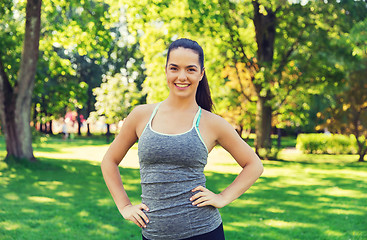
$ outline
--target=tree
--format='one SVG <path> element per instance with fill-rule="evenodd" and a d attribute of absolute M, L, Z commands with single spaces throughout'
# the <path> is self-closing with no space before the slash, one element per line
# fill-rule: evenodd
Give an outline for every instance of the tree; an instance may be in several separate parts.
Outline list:
<path fill-rule="evenodd" d="M 342 53 L 344 54 L 349 61 L 343 61 L 344 69 L 346 73 L 343 80 L 345 83 L 334 96 L 333 101 L 327 109 L 323 113 L 319 111 L 318 116 L 326 121 L 324 123 L 319 125 L 318 128 L 322 128 L 327 127 L 332 132 L 336 132 L 344 134 L 353 134 L 357 141 L 359 160 L 362 163 L 367 152 L 367 30 L 367 18 L 354 25 L 349 34 L 339 39 L 340 45 L 345 46 Z"/>
<path fill-rule="evenodd" d="M 66 109 L 74 110 L 88 118 L 90 112 L 94 109 L 94 97 L 92 93 L 93 88 L 99 86 L 101 82 L 102 68 L 102 59 L 108 59 L 107 53 L 110 47 L 111 37 L 109 26 L 116 19 L 110 18 L 109 5 L 103 1 L 96 0 L 94 1 L 45 1 L 44 14 L 43 13 L 45 25 L 42 31 L 42 43 L 41 47 L 42 51 L 41 59 L 42 68 L 38 69 L 36 90 L 34 95 L 35 111 L 38 120 L 42 122 L 64 116 Z M 78 116 L 78 133 L 80 134 L 81 121 Z"/>
<path fill-rule="evenodd" d="M 48 23 L 44 30 L 41 61 L 42 67 L 39 71 L 39 81 L 37 85 L 37 95 L 34 99 L 40 108 L 37 108 L 38 119 L 48 119 L 63 116 L 66 107 L 78 112 L 78 116 L 83 115 L 86 119 L 95 108 L 95 95 L 93 95 L 93 89 L 100 86 L 104 75 L 112 76 L 124 70 L 128 64 L 139 73 L 136 83 L 139 90 L 144 79 L 142 59 L 136 38 L 127 32 L 125 11 L 124 7 L 109 1 L 94 0 L 85 2 L 75 1 L 48 3 L 44 13 L 45 19 Z M 45 111 L 54 116 L 48 117 L 43 116 Z M 80 135 L 80 118 L 78 118 L 78 132 Z M 88 120 L 87 125 L 87 134 L 90 135 Z"/>
<path fill-rule="evenodd" d="M 105 117 L 105 122 L 108 124 L 116 123 L 125 118 L 134 106 L 141 103 L 142 94 L 137 88 L 135 81 L 137 77 L 137 72 L 134 74 L 128 75 L 126 70 L 122 74 L 118 73 L 113 76 L 105 76 L 102 83 L 100 87 L 93 89 L 93 92 L 96 97 L 96 114 Z"/>
<path fill-rule="evenodd" d="M 26 7 L 25 28 L 24 41 L 19 70 L 16 80 L 11 84 L 3 62 L 6 59 L 1 50 L 0 63 L 0 118 L 6 141 L 7 154 L 6 159 L 14 158 L 17 162 L 20 159 L 26 159 L 31 162 L 35 160 L 33 153 L 30 123 L 30 115 L 32 95 L 33 89 L 39 50 L 39 43 L 41 20 L 41 0 L 28 0 Z"/>
<path fill-rule="evenodd" d="M 256 108 L 256 94 L 253 83 L 251 81 L 251 75 L 252 71 L 246 67 L 246 64 L 242 63 L 237 63 L 236 66 L 232 67 L 228 65 L 222 70 L 222 75 L 225 79 L 225 85 L 230 88 L 229 94 L 227 94 L 226 98 L 221 101 L 216 103 L 218 104 L 225 105 L 219 107 L 219 114 L 230 122 L 236 129 L 241 137 L 244 130 L 246 133 L 246 138 L 248 138 L 252 130 L 255 126 Z"/>
<path fill-rule="evenodd" d="M 326 123 L 319 126 L 320 127 L 327 127 L 330 132 L 338 132 L 344 134 L 352 134 L 355 136 L 358 147 L 359 162 L 364 161 L 364 157 L 367 152 L 367 76 L 367 60 L 365 60 L 364 68 L 351 72 L 347 78 L 347 83 L 344 91 L 336 95 L 335 101 L 336 99 L 335 105 L 327 109 L 324 114 L 319 114 L 320 118 L 322 116 L 327 118 Z"/>
<path fill-rule="evenodd" d="M 164 87 L 162 66 L 165 58 L 164 52 L 169 42 L 179 37 L 192 37 L 204 46 L 207 62 L 206 69 L 210 76 L 214 99 L 216 103 L 226 98 L 226 94 L 235 94 L 239 97 L 236 105 L 241 106 L 240 102 L 256 103 L 256 149 L 270 149 L 272 127 L 294 122 L 301 124 L 301 118 L 293 117 L 306 109 L 297 106 L 299 98 L 307 98 L 307 95 L 318 93 L 330 86 L 341 84 L 342 69 L 335 68 L 335 53 L 339 48 L 333 40 L 336 36 L 342 35 L 350 30 L 354 23 L 364 17 L 365 6 L 362 2 L 350 1 L 307 2 L 271 1 L 254 0 L 234 1 L 223 0 L 217 1 L 163 1 L 156 3 L 139 3 L 132 1 L 128 2 L 131 22 L 137 32 L 139 28 L 145 33 L 141 39 L 142 50 L 144 51 L 147 70 L 148 101 L 157 100 L 166 96 L 167 91 Z M 241 84 L 253 87 L 253 92 L 241 87 Z M 244 65 L 247 70 L 237 69 Z M 224 73 L 224 78 L 218 79 Z M 230 74 L 228 68 L 232 69 Z"/>
<path fill-rule="evenodd" d="M 109 129 L 110 124 L 119 122 L 125 118 L 135 105 L 141 104 L 146 102 L 146 95 L 143 91 L 143 87 L 142 85 L 146 76 L 144 72 L 145 70 L 142 55 L 139 50 L 138 37 L 134 37 L 128 30 L 125 13 L 124 9 L 120 9 L 121 16 L 113 29 L 111 29 L 115 37 L 109 54 L 112 58 L 106 59 L 106 66 L 110 66 L 106 70 L 106 74 L 104 75 L 100 86 L 93 89 L 93 93 L 96 98 L 95 109 L 97 110 L 91 114 L 96 118 L 100 116 L 104 118 L 107 125 L 107 138 L 110 134 Z"/>
<path fill-rule="evenodd" d="M 44 44 L 40 50 L 40 56 L 37 69 L 35 87 L 33 92 L 32 107 L 33 109 L 32 120 L 34 124 L 39 124 L 39 131 L 46 133 L 53 134 L 52 129 L 52 120 L 54 120 L 65 116 L 66 109 L 70 109 L 74 110 L 76 106 L 80 106 L 79 99 L 85 99 L 87 85 L 78 79 L 70 61 L 62 58 L 58 49 L 46 50 Z"/>

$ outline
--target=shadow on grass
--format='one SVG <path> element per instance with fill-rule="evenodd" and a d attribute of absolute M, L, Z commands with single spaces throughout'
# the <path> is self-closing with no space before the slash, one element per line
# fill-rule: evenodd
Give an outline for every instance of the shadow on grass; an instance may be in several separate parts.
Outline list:
<path fill-rule="evenodd" d="M 0 239 L 141 239 L 137 237 L 140 232 L 139 228 L 123 220 L 116 208 L 103 180 L 99 165 L 90 162 L 74 160 L 39 159 L 42 160 L 29 167 L 14 165 L 3 170 L 0 179 L 1 183 L 0 192 Z M 128 184 L 127 190 L 133 192 L 132 201 L 136 200 L 139 195 L 139 172 L 131 169 L 124 170 Z"/>
<path fill-rule="evenodd" d="M 35 141 L 34 140 L 32 144 L 34 151 L 39 152 L 61 153 L 63 149 L 67 148 L 71 148 L 83 146 L 102 146 L 110 143 L 111 141 L 107 142 L 105 136 L 93 136 L 89 137 L 85 136 L 78 136 L 72 140 L 70 139 L 64 140 L 61 136 L 53 135 L 54 136 L 42 137 Z M 6 146 L 4 136 L 0 135 L 0 151 L 6 151 Z M 111 136 L 109 140 L 113 140 L 113 136 Z"/>
<path fill-rule="evenodd" d="M 220 210 L 224 223 L 226 238 L 230 240 L 255 239 L 362 239 L 366 237 L 366 227 L 367 178 L 361 179 L 354 168 L 340 169 L 320 169 L 315 166 L 288 162 L 281 165 L 265 165 L 272 171 L 292 169 L 292 174 L 283 174 L 265 175 L 244 195 L 233 203 Z M 12 166 L 3 168 L 0 177 L 0 239 L 141 239 L 140 229 L 132 223 L 123 220 L 113 202 L 103 180 L 99 165 L 93 162 L 74 160 L 43 159 L 32 166 Z M 138 204 L 140 197 L 140 179 L 139 170 L 124 168 L 120 169 L 125 187 L 132 201 Z M 215 192 L 220 192 L 234 180 L 237 175 L 225 173 L 207 172 L 207 187 Z"/>
<path fill-rule="evenodd" d="M 72 140 L 64 140 L 60 138 L 54 136 L 49 138 L 43 142 L 37 142 L 33 144 L 33 147 L 35 151 L 42 152 L 52 152 L 56 153 L 58 152 L 62 152 L 62 149 L 73 148 L 83 146 L 102 146 L 107 144 L 105 140 L 99 138 L 93 137 L 90 138 L 86 137 L 82 137 L 76 138 Z"/>
<path fill-rule="evenodd" d="M 279 165 L 271 166 L 265 165 L 266 170 L 268 166 L 270 171 L 282 170 L 284 175 L 276 173 L 272 176 L 264 176 L 245 194 L 235 202 L 220 210 L 223 218 L 227 239 L 363 239 L 367 237 L 366 219 L 367 211 L 367 178 L 365 164 L 360 171 L 355 171 L 353 163 L 350 168 L 346 167 L 335 168 L 328 166 L 320 169 L 315 165 L 307 165 L 291 162 L 287 162 Z M 221 191 L 233 181 L 236 176 L 231 174 L 209 173 L 207 179 L 209 188 L 217 192 Z M 292 169 L 288 174 L 287 169 Z"/>

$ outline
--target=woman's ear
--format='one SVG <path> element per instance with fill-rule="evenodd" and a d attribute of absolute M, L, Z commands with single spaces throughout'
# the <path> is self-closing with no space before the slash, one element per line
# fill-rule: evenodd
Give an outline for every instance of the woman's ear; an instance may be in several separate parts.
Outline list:
<path fill-rule="evenodd" d="M 202 80 L 205 73 L 205 68 L 202 68 L 200 82 Z"/>

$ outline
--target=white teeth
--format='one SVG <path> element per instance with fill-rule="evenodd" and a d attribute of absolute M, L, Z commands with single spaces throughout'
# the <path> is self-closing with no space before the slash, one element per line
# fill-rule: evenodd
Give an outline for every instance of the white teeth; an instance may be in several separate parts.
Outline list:
<path fill-rule="evenodd" d="M 180 84 L 176 83 L 175 85 L 179 87 L 186 87 L 190 85 L 186 84 Z"/>

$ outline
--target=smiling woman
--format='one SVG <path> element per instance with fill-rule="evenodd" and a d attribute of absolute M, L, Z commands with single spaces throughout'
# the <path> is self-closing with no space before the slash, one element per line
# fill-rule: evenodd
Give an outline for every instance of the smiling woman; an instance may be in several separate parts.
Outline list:
<path fill-rule="evenodd" d="M 178 48 L 171 52 L 167 64 L 165 71 L 166 71 L 167 82 L 170 90 L 170 94 L 174 94 L 180 97 L 186 97 L 195 96 L 199 84 L 203 77 L 204 73 L 204 69 L 200 67 L 197 54 L 193 50 L 182 48 Z"/>
<path fill-rule="evenodd" d="M 103 175 L 107 185 L 122 216 L 142 228 L 142 238 L 154 240 L 165 239 L 200 239 L 223 240 L 224 236 L 222 220 L 218 210 L 236 199 L 249 189 L 262 173 L 263 167 L 259 158 L 254 152 L 239 136 L 232 126 L 222 118 L 212 113 L 212 102 L 204 66 L 204 52 L 197 42 L 187 39 L 178 39 L 171 44 L 168 50 L 167 59 L 165 70 L 167 82 L 170 92 L 166 100 L 161 103 L 138 106 L 130 113 L 121 129 L 119 134 L 109 148 L 101 164 Z M 221 193 L 216 194 L 205 187 L 206 180 L 204 171 L 209 153 L 218 143 L 231 154 L 243 169 L 235 180 Z M 140 168 L 142 195 L 142 204 L 132 205 L 123 186 L 119 173 L 118 166 L 128 151 L 139 138 L 138 151 Z"/>

